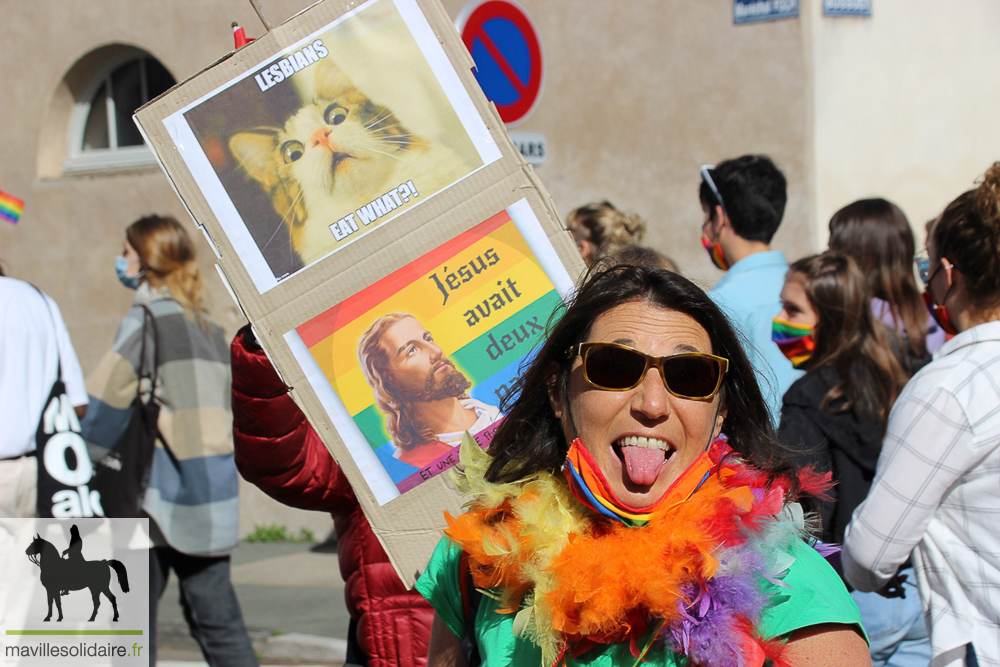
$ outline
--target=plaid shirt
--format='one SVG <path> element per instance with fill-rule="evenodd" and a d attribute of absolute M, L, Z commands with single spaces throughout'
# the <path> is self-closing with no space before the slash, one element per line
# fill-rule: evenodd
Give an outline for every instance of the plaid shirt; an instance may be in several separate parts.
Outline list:
<path fill-rule="evenodd" d="M 144 281 L 136 292 L 133 306 L 121 323 L 112 349 L 104 356 L 86 382 L 91 401 L 81 429 L 95 459 L 117 442 L 131 418 L 131 403 L 136 393 L 144 316 L 143 305 L 148 306 L 155 319 L 158 337 L 159 373 L 155 395 L 160 407 L 158 426 L 174 457 L 168 455 L 161 442 L 157 441 L 149 485 L 142 508 L 150 517 L 154 546 L 166 544 L 186 554 L 202 556 L 226 555 L 236 547 L 238 536 L 238 474 L 235 466 L 232 431 L 230 358 L 228 344 L 219 326 L 211 323 L 206 331 L 189 317 L 167 288 L 153 289 Z M 147 333 L 147 363 L 151 363 L 153 346 L 151 329 Z"/>
<path fill-rule="evenodd" d="M 866 501 L 856 509 L 845 538 L 843 561 L 846 578 L 861 591 L 872 591 L 885 584 L 912 552 L 919 591 L 931 633 L 933 665 L 943 665 L 965 657 L 964 644 L 973 643 L 980 666 L 1000 667 L 1000 322 L 987 322 L 963 332 L 939 348 L 933 362 L 919 372 L 905 387 L 891 413 L 874 483 Z"/>

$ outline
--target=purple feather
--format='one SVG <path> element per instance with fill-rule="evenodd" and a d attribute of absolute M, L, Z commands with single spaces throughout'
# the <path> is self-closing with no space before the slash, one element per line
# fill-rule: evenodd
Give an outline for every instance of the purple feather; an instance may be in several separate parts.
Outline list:
<path fill-rule="evenodd" d="M 733 574 L 720 574 L 704 583 L 690 583 L 682 587 L 682 594 L 678 601 L 680 618 L 667 626 L 663 632 L 663 638 L 674 647 L 690 657 L 693 663 L 724 667 L 743 667 L 741 620 L 748 622 L 751 627 L 755 627 L 769 598 L 762 590 L 760 582 L 761 558 L 748 547 L 731 550 L 731 558 L 722 561 L 735 566 Z"/>
<path fill-rule="evenodd" d="M 833 543 L 827 543 L 820 540 L 813 540 L 811 545 L 823 558 L 827 559 L 834 554 L 840 552 L 842 548 L 841 545 Z"/>

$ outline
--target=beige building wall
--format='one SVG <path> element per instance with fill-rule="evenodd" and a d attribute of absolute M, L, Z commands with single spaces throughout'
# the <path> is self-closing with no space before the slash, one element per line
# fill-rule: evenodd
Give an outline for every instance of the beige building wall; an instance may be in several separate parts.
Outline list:
<path fill-rule="evenodd" d="M 180 82 L 233 49 L 231 22 L 237 20 L 259 34 L 262 28 L 250 4 L 244 1 L 210 2 L 175 0 L 163 3 L 146 0 L 0 0 L 0 52 L 10 71 L 0 84 L 4 101 L 2 130 L 4 159 L 0 163 L 0 188 L 25 200 L 25 211 L 19 225 L 0 224 L 0 257 L 9 275 L 33 282 L 58 301 L 86 375 L 111 344 L 118 322 L 131 303 L 132 294 L 118 283 L 113 268 L 115 256 L 121 252 L 125 226 L 144 214 L 163 211 L 188 221 L 186 212 L 158 166 L 64 175 L 61 168 L 67 155 L 71 109 L 99 60 L 88 55 L 101 48 L 137 47 L 156 57 Z M 208 244 L 199 242 L 198 248 L 213 317 L 231 333 L 242 324 L 242 316 L 218 278 Z M 269 0 L 275 14 L 291 15 L 305 6 L 300 0 Z"/>
<path fill-rule="evenodd" d="M 674 258 L 686 274 L 710 287 L 719 277 L 700 245 L 699 166 L 750 152 L 770 154 L 789 178 L 789 203 L 774 245 L 791 260 L 824 247 L 829 214 L 855 198 L 882 194 L 902 205 L 918 230 L 997 156 L 1000 43 L 995 37 L 1000 5 L 993 0 L 875 0 L 872 19 L 823 18 L 819 0 L 801 0 L 802 14 L 798 19 L 733 26 L 733 0 L 520 0 L 538 26 L 546 61 L 546 79 L 539 105 L 518 130 L 545 134 L 549 158 L 537 171 L 563 216 L 576 205 L 606 198 L 650 221 L 649 243 Z M 58 300 L 86 374 L 107 349 L 133 295 L 117 283 L 112 267 L 128 223 L 147 212 L 164 212 L 187 218 L 182 205 L 157 166 L 79 174 L 63 174 L 71 112 L 102 48 L 138 47 L 158 58 L 180 82 L 233 49 L 230 22 L 238 21 L 252 37 L 263 30 L 248 0 L 0 0 L 0 53 L 3 57 L 0 189 L 26 200 L 25 215 L 16 227 L 0 220 L 0 259 L 9 275 L 33 282 Z M 213 316 L 232 334 L 244 321 L 215 273 L 208 244 L 198 244 Z M 307 6 L 309 0 L 262 0 L 271 20 L 279 23 Z M 269 510 L 269 502 L 248 492 L 243 525 L 246 530 Z M 457 17 L 466 0 L 442 0 L 450 16 Z"/>
<path fill-rule="evenodd" d="M 752 152 L 769 154 L 787 175 L 790 196 L 784 224 L 774 242 L 791 257 L 812 245 L 808 181 L 810 170 L 809 73 L 806 63 L 807 48 L 802 21 L 792 20 L 733 26 L 733 0 L 519 0 L 537 25 L 546 64 L 544 88 L 536 110 L 516 131 L 544 133 L 548 144 L 548 160 L 537 171 L 563 216 L 578 205 L 606 198 L 619 207 L 639 213 L 651 224 L 647 242 L 675 259 L 684 273 L 710 287 L 722 274 L 712 267 L 699 241 L 703 215 L 698 200 L 699 166 Z M 444 0 L 450 15 L 457 16 L 466 0 Z"/>
<path fill-rule="evenodd" d="M 892 200 L 906 212 L 920 240 L 923 236 L 925 222 L 939 214 L 945 205 L 966 189 L 1000 156 L 1000 124 L 996 110 L 1000 107 L 1000 40 L 996 39 L 1000 18 L 1000 3 L 989 0 L 959 0 L 943 3 L 926 0 L 874 0 L 871 19 L 821 17 L 820 2 L 801 2 L 810 8 L 805 20 L 813 25 L 811 59 L 814 64 L 814 181 L 817 185 L 809 216 L 815 221 L 818 246 L 826 244 L 828 220 L 837 209 L 859 198 L 879 196 Z"/>
<path fill-rule="evenodd" d="M 251 37 L 262 32 L 258 18 L 246 0 L 206 2 L 199 0 L 0 0 L 0 51 L 7 73 L 0 81 L 0 97 L 4 102 L 0 116 L 0 189 L 25 200 L 25 212 L 16 227 L 0 220 L 0 257 L 7 275 L 30 281 L 52 296 L 60 307 L 85 374 L 89 373 L 111 345 L 118 323 L 131 304 L 133 293 L 119 284 L 114 271 L 114 257 L 121 252 L 125 226 L 142 215 L 157 212 L 173 214 L 184 222 L 190 218 L 158 166 L 70 175 L 61 173 L 67 150 L 69 119 L 78 89 L 97 63 L 87 55 L 103 47 L 138 47 L 155 56 L 180 82 L 234 49 L 230 23 L 235 20 L 246 26 Z M 333 526 L 328 514 L 292 510 L 272 500 L 252 486 L 241 481 L 241 534 L 246 535 L 258 524 L 280 523 L 295 533 L 306 526 L 322 539 Z M 212 315 L 231 335 L 245 321 L 217 275 L 209 244 L 196 240 Z M 266 0 L 268 10 L 279 23 L 308 4 L 298 0 Z"/>

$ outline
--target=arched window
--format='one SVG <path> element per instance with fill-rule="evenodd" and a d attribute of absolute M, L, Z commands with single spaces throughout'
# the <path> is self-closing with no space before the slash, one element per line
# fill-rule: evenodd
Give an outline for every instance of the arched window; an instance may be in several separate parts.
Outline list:
<path fill-rule="evenodd" d="M 134 111 L 167 90 L 175 84 L 175 79 L 160 62 L 148 54 L 132 47 L 121 47 L 104 53 L 107 57 L 94 73 L 87 84 L 82 86 L 74 104 L 69 135 L 69 145 L 63 171 L 70 172 L 137 166 L 156 163 L 153 154 L 146 146 L 132 118 Z"/>

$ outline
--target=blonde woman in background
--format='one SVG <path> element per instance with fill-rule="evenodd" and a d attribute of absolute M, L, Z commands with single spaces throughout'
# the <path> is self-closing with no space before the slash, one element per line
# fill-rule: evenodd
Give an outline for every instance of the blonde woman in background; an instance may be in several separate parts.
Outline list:
<path fill-rule="evenodd" d="M 601 202 L 583 205 L 571 211 L 567 217 L 566 226 L 573 236 L 581 256 L 588 267 L 604 252 L 609 245 L 638 244 L 642 240 L 647 226 L 645 221 L 636 214 L 622 212 L 606 200 Z"/>
<path fill-rule="evenodd" d="M 662 268 L 675 273 L 680 273 L 674 261 L 665 255 L 654 249 L 635 244 L 627 243 L 607 246 L 595 263 L 602 262 L 606 260 L 615 264 L 645 265 Z"/>
<path fill-rule="evenodd" d="M 133 305 L 120 324 L 112 350 L 107 353 L 86 383 L 92 406 L 82 426 L 86 441 L 99 450 L 110 448 L 123 433 L 131 415 L 130 406 L 137 389 L 146 308 L 151 312 L 155 327 L 145 328 L 147 364 L 153 359 L 154 331 L 158 361 L 155 399 L 160 407 L 158 425 L 164 442 L 157 441 L 148 489 L 143 500 L 143 515 L 150 519 L 150 664 L 156 663 L 156 630 L 158 602 L 172 569 L 178 577 L 185 618 L 209 665 L 257 665 L 257 658 L 248 637 L 239 604 L 230 580 L 230 554 L 237 544 L 238 491 L 233 449 L 229 349 L 220 327 L 208 319 L 193 242 L 177 219 L 154 215 L 139 219 L 127 228 L 122 253 L 114 263 L 120 282 L 136 291 Z"/>

